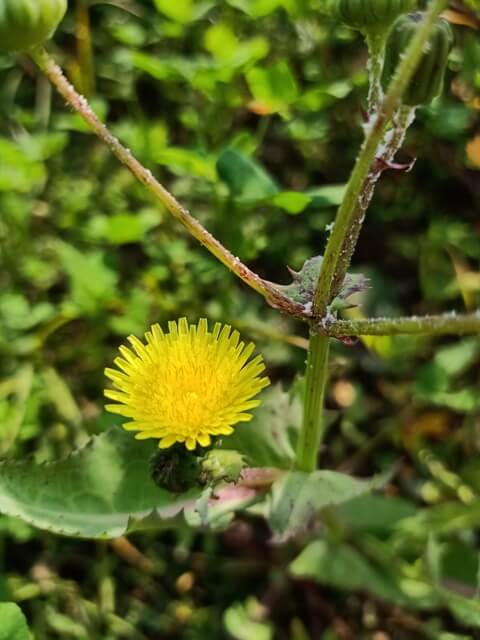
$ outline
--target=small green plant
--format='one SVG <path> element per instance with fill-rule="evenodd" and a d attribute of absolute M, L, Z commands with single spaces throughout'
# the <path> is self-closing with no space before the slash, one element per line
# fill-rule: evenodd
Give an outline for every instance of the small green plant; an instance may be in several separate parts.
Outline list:
<path fill-rule="evenodd" d="M 111 538 L 146 528 L 172 526 L 186 522 L 193 527 L 225 527 L 239 510 L 263 515 L 278 542 L 307 531 L 321 521 L 329 534 L 316 551 L 326 558 L 337 532 L 336 508 L 382 487 L 389 478 L 358 479 L 347 474 L 321 469 L 321 450 L 326 427 L 324 399 L 328 378 L 330 345 L 335 339 L 350 344 L 364 336 L 480 334 L 480 311 L 464 315 L 452 313 L 419 317 L 343 319 L 342 312 L 353 305 L 351 297 L 370 286 L 366 277 L 348 271 L 377 182 L 387 168 L 400 168 L 395 159 L 419 105 L 430 103 L 440 93 L 452 43 L 451 28 L 440 16 L 447 1 L 432 0 L 424 12 L 407 13 L 418 8 L 412 0 L 331 0 L 326 6 L 331 15 L 363 33 L 370 53 L 368 106 L 364 128 L 364 138 L 322 256 L 311 256 L 287 286 L 267 281 L 236 257 L 196 219 L 114 135 L 71 84 L 41 43 L 50 36 L 65 13 L 66 2 L 0 0 L 0 46 L 6 51 L 26 51 L 66 101 L 132 174 L 207 250 L 275 310 L 309 326 L 309 341 L 304 386 L 275 399 L 278 423 L 271 427 L 272 413 L 254 413 L 270 380 L 262 375 L 265 367 L 261 356 L 252 357 L 255 345 L 242 342 L 239 333 L 217 323 L 212 329 L 205 318 L 190 326 L 185 318 L 170 321 L 168 329 L 155 325 L 145 333 L 145 343 L 130 335 L 131 349 L 122 345 L 114 368 L 105 369 L 112 386 L 104 394 L 113 402 L 106 409 L 125 418 L 124 432 L 117 426 L 93 438 L 89 444 L 64 459 L 40 467 L 27 460 L 4 461 L 0 468 L 0 511 L 56 533 L 87 538 Z M 291 430 L 289 410 L 301 398 L 302 425 Z M 442 588 L 434 584 L 431 590 L 439 602 L 446 597 Z M 398 585 L 392 600 L 409 599 Z M 303 571 L 308 563 L 301 555 L 296 570 Z M 350 551 L 341 549 L 347 567 Z"/>

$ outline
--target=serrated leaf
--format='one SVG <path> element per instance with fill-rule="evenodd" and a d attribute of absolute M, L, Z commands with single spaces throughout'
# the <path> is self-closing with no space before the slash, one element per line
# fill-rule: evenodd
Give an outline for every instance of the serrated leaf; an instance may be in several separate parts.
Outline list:
<path fill-rule="evenodd" d="M 279 540 L 284 540 L 308 528 L 325 507 L 339 505 L 379 487 L 386 481 L 382 478 L 374 478 L 370 480 L 362 480 L 337 472 L 325 470 L 306 473 L 295 471 L 285 475 L 273 485 L 270 499 L 267 509 L 267 517 L 275 537 Z"/>
<path fill-rule="evenodd" d="M 275 385 L 264 392 L 262 396 L 262 403 L 254 413 L 252 421 L 238 426 L 233 434 L 223 440 L 223 447 L 240 451 L 245 457 L 249 465 L 255 467 L 274 467 L 282 469 L 287 469 L 291 468 L 295 455 L 295 445 L 298 431 L 302 418 L 302 407 L 300 398 L 296 395 L 292 395 L 284 391 L 280 385 Z"/>
<path fill-rule="evenodd" d="M 283 294 L 295 302 L 303 305 L 307 307 L 312 303 L 323 260 L 323 256 L 315 256 L 306 261 L 299 272 L 290 271 L 294 280 L 288 285 L 281 285 L 273 283 Z M 362 274 L 353 274 L 347 273 L 338 296 L 332 302 L 329 308 L 333 311 L 352 306 L 348 302 L 348 298 L 354 294 L 365 290 L 368 286 L 369 280 Z"/>
<path fill-rule="evenodd" d="M 145 518 L 149 527 L 154 522 L 160 524 L 170 521 L 185 510 L 194 510 L 196 501 L 202 494 L 201 487 L 180 495 L 175 495 L 157 487 L 150 475 L 149 461 L 156 448 L 155 442 L 140 442 L 119 428 L 114 428 L 92 439 L 88 445 L 62 460 L 36 466 L 31 460 L 5 461 L 0 464 L 0 513 L 18 517 L 40 528 L 67 535 L 90 538 L 104 538 L 121 536 L 129 530 L 142 528 L 142 523 Z"/>
<path fill-rule="evenodd" d="M 28 628 L 27 622 L 23 613 L 17 604 L 4 602 L 0 604 L 0 640 L 31 640 L 32 637 Z"/>

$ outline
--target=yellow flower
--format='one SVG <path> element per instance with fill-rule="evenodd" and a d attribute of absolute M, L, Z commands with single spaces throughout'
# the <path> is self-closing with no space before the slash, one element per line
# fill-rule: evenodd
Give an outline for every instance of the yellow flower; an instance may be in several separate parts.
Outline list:
<path fill-rule="evenodd" d="M 135 431 L 137 439 L 160 438 L 159 448 L 167 448 L 180 441 L 190 450 L 195 450 L 197 443 L 205 447 L 211 443 L 211 436 L 231 435 L 235 423 L 252 420 L 248 410 L 257 406 L 261 401 L 252 399 L 270 382 L 267 377 L 259 377 L 265 368 L 261 355 L 249 360 L 256 346 L 239 341 L 239 333 L 217 323 L 209 333 L 207 319 L 201 319 L 197 325 L 189 325 L 184 317 L 177 322 L 168 322 L 169 333 L 164 333 L 158 324 L 152 326 L 150 331 L 145 334 L 146 345 L 132 335 L 128 339 L 134 351 L 124 346 L 120 347 L 121 356 L 114 361 L 119 370 L 106 369 L 105 373 L 117 390 L 105 390 L 105 396 L 119 403 L 106 405 L 107 410 L 132 419 L 123 425 L 125 429 Z"/>

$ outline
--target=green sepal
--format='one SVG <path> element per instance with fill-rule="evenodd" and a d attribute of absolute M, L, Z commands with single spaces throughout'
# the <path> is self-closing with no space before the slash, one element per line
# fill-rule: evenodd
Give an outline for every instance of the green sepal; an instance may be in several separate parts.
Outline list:
<path fill-rule="evenodd" d="M 221 449 L 213 449 L 206 454 L 201 463 L 201 477 L 204 483 L 209 484 L 214 484 L 220 482 L 238 482 L 242 471 L 246 465 L 245 457 L 239 452 L 235 450 Z"/>
<path fill-rule="evenodd" d="M 276 288 L 293 301 L 304 306 L 306 313 L 311 312 L 311 308 L 323 260 L 323 256 L 316 256 L 306 260 L 299 273 L 289 269 L 293 279 L 291 284 L 285 285 L 274 284 Z M 369 285 L 369 280 L 362 274 L 353 274 L 347 273 L 338 296 L 333 300 L 330 306 L 330 311 L 335 311 L 356 306 L 347 301 L 354 294 L 366 290 Z"/>

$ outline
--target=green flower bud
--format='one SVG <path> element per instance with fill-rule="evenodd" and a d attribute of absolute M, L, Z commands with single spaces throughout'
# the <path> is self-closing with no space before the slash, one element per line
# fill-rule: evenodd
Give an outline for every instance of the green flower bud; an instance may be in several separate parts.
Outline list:
<path fill-rule="evenodd" d="M 449 24 L 444 20 L 439 18 L 428 41 L 424 47 L 424 51 L 417 68 L 402 98 L 404 104 L 412 106 L 423 104 L 428 104 L 441 93 L 449 53 L 453 43 L 453 34 Z M 384 67 L 382 77 L 382 84 L 386 90 L 394 74 L 400 60 L 423 18 L 423 14 L 418 12 L 398 18 L 392 27 L 386 43 Z"/>
<path fill-rule="evenodd" d="M 330 0 L 330 13 L 349 26 L 365 32 L 385 31 L 390 25 L 400 14 L 408 12 L 412 10 L 416 7 L 416 0 Z"/>
<path fill-rule="evenodd" d="M 29 51 L 51 37 L 65 14 L 67 7 L 67 0 L 0 0 L 0 51 L 4 53 Z"/>
<path fill-rule="evenodd" d="M 229 482 L 237 482 L 246 463 L 242 454 L 235 450 L 225 450 L 215 449 L 208 452 L 201 464 L 203 479 L 206 484 L 215 483 L 222 481 Z"/>

